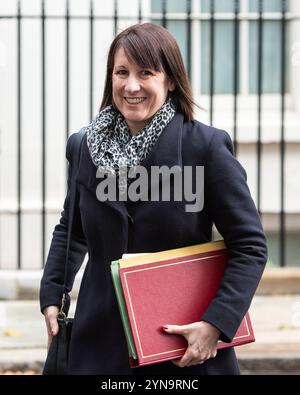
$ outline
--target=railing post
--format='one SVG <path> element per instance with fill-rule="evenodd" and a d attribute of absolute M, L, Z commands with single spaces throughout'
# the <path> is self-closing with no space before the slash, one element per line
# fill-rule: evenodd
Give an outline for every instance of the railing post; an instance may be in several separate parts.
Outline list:
<path fill-rule="evenodd" d="M 116 36 L 118 31 L 118 0 L 114 0 L 114 36 Z"/>
<path fill-rule="evenodd" d="M 45 259 L 46 228 L 46 211 L 45 207 L 46 193 L 46 110 L 45 112 L 46 104 L 45 85 L 46 73 L 45 66 L 46 68 L 45 59 L 45 5 L 44 0 L 42 0 L 41 27 L 42 36 L 41 38 L 42 70 L 42 123 L 41 128 L 42 126 L 42 173 L 42 213 L 41 211 L 42 217 L 42 263 L 44 263 Z"/>
<path fill-rule="evenodd" d="M 215 9 L 215 2 L 214 0 L 210 0 L 210 125 L 214 124 L 213 123 L 214 100 L 214 61 L 215 39 L 215 35 L 214 37 L 215 29 L 215 15 L 214 17 Z"/>
<path fill-rule="evenodd" d="M 142 6 L 141 1 L 143 0 L 139 0 L 138 3 L 138 22 L 141 23 L 142 21 Z"/>
<path fill-rule="evenodd" d="M 287 4 L 286 0 L 282 0 L 281 7 L 282 14 L 281 21 L 281 86 L 281 129 L 280 152 L 280 217 L 280 260 L 280 266 L 282 267 L 286 266 L 286 242 L 285 237 L 286 233 L 285 216 L 285 96 L 286 86 L 285 82 L 286 64 L 285 56 L 286 42 L 286 18 Z"/>
<path fill-rule="evenodd" d="M 235 0 L 234 7 L 234 12 L 235 16 L 234 23 L 234 52 L 233 83 L 234 107 L 233 111 L 233 115 L 234 119 L 233 118 L 234 129 L 233 134 L 234 152 L 237 157 L 237 150 L 238 146 L 237 137 L 237 98 L 239 87 L 239 53 L 240 55 L 239 46 L 239 28 L 240 26 L 238 16 L 240 8 L 240 0 Z"/>
<path fill-rule="evenodd" d="M 191 63 L 192 45 L 192 30 L 191 11 L 191 0 L 186 0 L 187 23 L 187 71 L 190 81 L 191 79 Z"/>
<path fill-rule="evenodd" d="M 258 105 L 257 120 L 258 124 L 257 129 L 257 142 L 256 146 L 257 160 L 257 208 L 260 215 L 261 195 L 261 153 L 262 149 L 261 140 L 261 126 L 262 104 L 263 80 L 263 19 L 263 0 L 259 0 L 258 4 L 259 8 L 258 31 L 258 63 L 257 65 L 258 69 L 257 73 L 258 73 L 257 83 Z"/>
<path fill-rule="evenodd" d="M 93 118 L 93 95 L 94 75 L 94 70 L 93 66 L 94 60 L 94 53 L 93 49 L 94 45 L 94 17 L 93 0 L 90 0 L 90 82 L 90 120 L 94 119 Z"/>
<path fill-rule="evenodd" d="M 167 28 L 167 20 L 166 16 L 167 12 L 167 4 L 166 0 L 162 0 L 162 26 L 165 28 Z"/>
<path fill-rule="evenodd" d="M 22 92 L 21 71 L 22 60 L 21 41 L 21 4 L 20 0 L 18 0 L 17 25 L 17 119 L 18 117 L 17 126 L 17 268 L 21 270 L 22 261 L 21 257 L 22 237 L 22 231 L 21 202 L 22 198 L 21 193 L 21 181 L 22 173 L 21 164 L 22 160 L 21 141 L 22 127 L 21 123 L 22 113 L 22 109 L 21 96 Z"/>

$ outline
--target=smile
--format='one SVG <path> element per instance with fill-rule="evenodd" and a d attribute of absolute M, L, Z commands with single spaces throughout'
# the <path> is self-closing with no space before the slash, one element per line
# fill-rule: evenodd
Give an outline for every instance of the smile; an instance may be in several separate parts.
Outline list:
<path fill-rule="evenodd" d="M 144 97 L 137 97 L 133 98 L 125 97 L 123 98 L 125 99 L 127 103 L 132 104 L 139 104 L 146 100 L 146 98 Z"/>

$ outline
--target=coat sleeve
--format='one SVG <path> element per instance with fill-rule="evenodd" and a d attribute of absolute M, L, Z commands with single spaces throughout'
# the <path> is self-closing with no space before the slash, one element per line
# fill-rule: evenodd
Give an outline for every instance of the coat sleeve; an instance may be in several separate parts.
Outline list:
<path fill-rule="evenodd" d="M 66 259 L 67 240 L 68 228 L 70 197 L 70 188 L 72 169 L 72 155 L 74 140 L 74 135 L 71 135 L 68 140 L 66 150 L 66 157 L 68 161 L 68 171 L 67 194 L 64 203 L 59 222 L 55 227 L 52 235 L 52 239 L 42 277 L 40 287 L 40 306 L 42 313 L 44 308 L 50 305 L 54 305 L 61 306 L 63 291 L 64 275 Z M 87 249 L 86 242 L 82 228 L 78 198 L 78 193 L 76 193 L 72 231 L 69 254 L 68 279 L 67 288 L 69 293 L 72 289 L 75 277 L 83 262 Z"/>
<path fill-rule="evenodd" d="M 243 318 L 250 306 L 253 297 L 262 275 L 267 259 L 267 249 L 266 240 L 259 216 L 248 187 L 246 172 L 233 154 L 233 146 L 229 135 L 224 131 L 216 130 L 209 146 L 205 169 L 205 204 L 217 229 L 222 236 L 229 251 L 229 262 L 217 293 L 201 319 L 215 325 L 221 332 L 220 339 L 226 342 L 231 342 Z"/>

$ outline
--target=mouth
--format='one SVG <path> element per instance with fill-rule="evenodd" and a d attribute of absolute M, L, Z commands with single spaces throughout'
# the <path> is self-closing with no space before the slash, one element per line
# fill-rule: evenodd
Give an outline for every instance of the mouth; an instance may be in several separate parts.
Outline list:
<path fill-rule="evenodd" d="M 133 104 L 139 104 L 145 101 L 146 99 L 146 97 L 124 97 L 124 98 L 127 103 L 132 105 Z"/>

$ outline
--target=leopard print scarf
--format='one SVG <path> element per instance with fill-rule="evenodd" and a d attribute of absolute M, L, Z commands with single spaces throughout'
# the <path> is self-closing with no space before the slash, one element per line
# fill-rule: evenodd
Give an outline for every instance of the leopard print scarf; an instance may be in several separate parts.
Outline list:
<path fill-rule="evenodd" d="M 174 116 L 176 111 L 171 99 L 168 99 L 148 124 L 135 135 L 131 135 L 127 124 L 122 114 L 111 105 L 102 110 L 87 128 L 87 143 L 92 161 L 97 168 L 102 167 L 114 174 L 118 177 L 120 167 L 125 167 L 129 168 L 139 165 L 147 156 L 165 128 Z"/>

